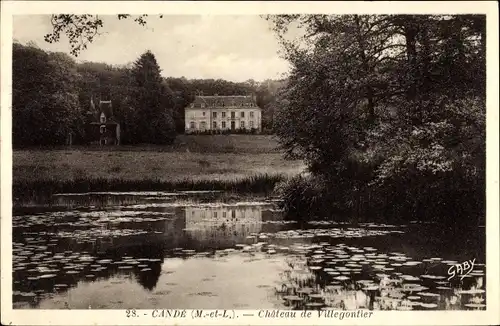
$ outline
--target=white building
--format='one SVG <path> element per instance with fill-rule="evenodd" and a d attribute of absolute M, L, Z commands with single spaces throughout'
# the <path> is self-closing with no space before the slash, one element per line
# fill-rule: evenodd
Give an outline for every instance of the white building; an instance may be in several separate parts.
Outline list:
<path fill-rule="evenodd" d="M 239 129 L 260 132 L 262 128 L 262 110 L 257 106 L 255 97 L 251 95 L 245 96 L 196 96 L 195 100 L 185 109 L 185 129 L 186 133 L 190 133 L 198 131 L 207 131 L 211 130 L 218 131 L 235 131 Z"/>

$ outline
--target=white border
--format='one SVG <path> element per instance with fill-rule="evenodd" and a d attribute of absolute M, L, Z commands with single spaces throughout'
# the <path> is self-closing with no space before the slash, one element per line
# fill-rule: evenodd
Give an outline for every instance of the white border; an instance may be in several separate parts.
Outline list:
<path fill-rule="evenodd" d="M 2 159 L 0 164 L 1 186 L 1 307 L 2 324 L 27 325 L 156 325 L 160 324 L 193 325 L 203 324 L 212 325 L 251 325 L 276 325 L 285 323 L 291 325 L 313 324 L 320 325 L 342 324 L 351 325 L 409 325 L 413 324 L 430 325 L 475 325 L 500 324 L 499 302 L 499 230 L 498 137 L 499 133 L 498 68 L 498 10 L 496 2 L 491 1 L 389 2 L 291 2 L 260 1 L 252 2 L 226 1 L 222 2 L 189 1 L 147 2 L 122 2 L 118 5 L 111 1 L 1 1 L 1 95 L 0 146 Z M 11 198 L 12 158 L 11 133 L 12 16 L 26 14 L 51 14 L 56 12 L 114 14 L 122 13 L 139 14 L 242 14 L 247 15 L 289 13 L 335 13 L 340 14 L 353 13 L 376 14 L 414 13 L 429 14 L 461 14 L 470 13 L 487 15 L 487 200 L 487 310 L 479 312 L 471 311 L 415 312 L 375 311 L 371 319 L 339 319 L 325 318 L 267 319 L 256 317 L 241 317 L 242 311 L 234 311 L 241 316 L 237 319 L 156 319 L 146 316 L 132 319 L 125 316 L 125 310 L 12 310 L 12 271 Z M 462 239 L 457 239 L 457 251 L 462 245 Z M 151 314 L 152 310 L 140 310 L 141 314 Z M 257 316 L 258 311 L 244 311 L 248 313 L 252 312 Z"/>

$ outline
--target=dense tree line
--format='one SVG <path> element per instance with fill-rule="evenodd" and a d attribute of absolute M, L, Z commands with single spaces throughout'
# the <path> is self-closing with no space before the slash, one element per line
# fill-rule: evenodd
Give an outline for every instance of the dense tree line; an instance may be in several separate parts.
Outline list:
<path fill-rule="evenodd" d="M 425 219 L 458 225 L 462 222 L 477 222 L 485 217 L 485 16 L 475 15 L 440 16 L 412 15 L 293 15 L 268 17 L 273 23 L 286 57 L 293 67 L 289 80 L 278 96 L 275 130 L 289 156 L 304 159 L 309 168 L 309 176 L 296 178 L 281 187 L 288 213 L 295 218 L 340 218 L 345 217 L 357 221 L 367 218 L 386 220 L 414 220 Z M 286 39 L 286 32 L 293 23 L 305 32 L 301 39 Z"/>
<path fill-rule="evenodd" d="M 14 146 L 34 144 L 46 145 L 53 144 L 64 144 L 69 131 L 82 134 L 83 113 L 78 96 L 78 81 L 77 66 L 74 60 L 68 56 L 57 53 L 47 53 L 33 46 L 23 46 L 19 44 L 13 44 L 13 64 L 12 111 L 13 120 L 12 125 Z"/>
<path fill-rule="evenodd" d="M 263 110 L 265 128 L 271 129 L 273 114 L 272 104 L 280 82 L 270 80 L 260 83 L 251 80 L 240 83 L 210 79 L 164 78 L 154 55 L 149 50 L 134 62 L 125 66 L 113 66 L 105 63 L 87 62 L 78 63 L 70 56 L 63 53 L 44 52 L 34 44 L 23 45 L 15 42 L 13 49 L 13 136 L 14 146 L 52 145 L 66 144 L 70 132 L 73 136 L 73 142 L 84 144 L 88 142 L 88 125 L 97 118 L 90 105 L 92 100 L 97 107 L 100 100 L 111 100 L 115 118 L 120 122 L 122 130 L 122 143 L 128 144 L 143 143 L 153 143 L 166 144 L 172 142 L 176 134 L 184 132 L 184 108 L 194 100 L 195 95 L 236 95 L 255 94 L 259 105 Z"/>

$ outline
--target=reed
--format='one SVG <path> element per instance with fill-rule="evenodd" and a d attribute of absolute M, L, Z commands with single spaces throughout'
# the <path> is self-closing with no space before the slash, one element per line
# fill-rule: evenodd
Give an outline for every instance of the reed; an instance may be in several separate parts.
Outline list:
<path fill-rule="evenodd" d="M 208 191 L 212 190 L 246 194 L 250 193 L 261 194 L 270 194 L 278 183 L 285 180 L 286 176 L 282 174 L 262 174 L 231 180 L 194 180 L 188 179 L 168 181 L 157 179 L 131 180 L 81 177 L 70 180 L 57 180 L 53 179 L 31 180 L 13 180 L 13 194 L 14 200 L 26 200 L 32 198 L 45 198 L 57 193 L 74 193 L 97 192 L 114 191 L 118 192 L 123 191 L 184 191 L 201 190 Z"/>

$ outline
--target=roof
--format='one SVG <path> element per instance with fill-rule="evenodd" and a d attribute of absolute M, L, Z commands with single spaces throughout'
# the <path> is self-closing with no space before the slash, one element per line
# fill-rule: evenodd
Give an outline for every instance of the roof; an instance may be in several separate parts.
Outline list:
<path fill-rule="evenodd" d="M 112 105 L 111 101 L 100 101 L 99 105 L 100 109 L 100 112 L 103 112 L 106 116 L 108 118 L 112 118 L 113 116 L 113 112 Z"/>
<path fill-rule="evenodd" d="M 192 104 L 196 108 L 200 108 L 202 103 L 209 107 L 216 107 L 237 106 L 250 106 L 250 104 L 257 108 L 255 98 L 251 95 L 241 95 L 221 96 L 215 95 L 217 96 L 196 96 Z"/>
<path fill-rule="evenodd" d="M 98 106 L 97 109 L 95 104 L 94 103 L 93 98 L 91 98 L 90 109 L 87 114 L 90 114 L 94 117 L 92 118 L 96 123 L 100 123 L 100 119 L 101 113 L 104 113 L 106 117 L 106 121 L 110 123 L 112 123 L 114 119 L 114 115 L 111 101 L 106 101 L 102 100 L 98 102 Z"/>

